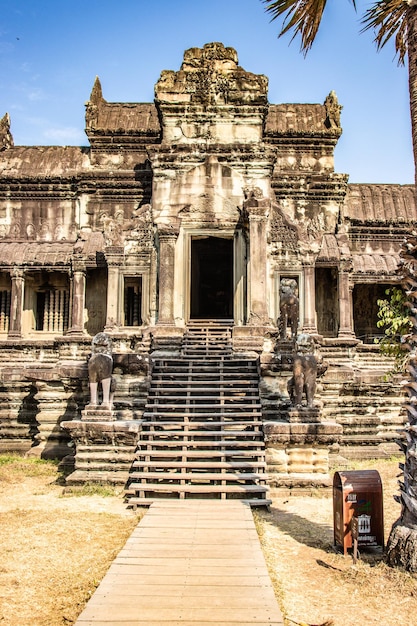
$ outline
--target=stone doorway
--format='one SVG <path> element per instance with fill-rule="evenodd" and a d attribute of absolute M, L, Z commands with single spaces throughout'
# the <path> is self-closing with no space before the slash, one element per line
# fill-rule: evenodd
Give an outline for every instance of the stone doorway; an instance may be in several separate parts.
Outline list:
<path fill-rule="evenodd" d="M 233 320 L 233 238 L 225 238 L 210 236 L 199 236 L 191 238 L 191 278 L 190 301 L 190 319 L 212 319 Z"/>

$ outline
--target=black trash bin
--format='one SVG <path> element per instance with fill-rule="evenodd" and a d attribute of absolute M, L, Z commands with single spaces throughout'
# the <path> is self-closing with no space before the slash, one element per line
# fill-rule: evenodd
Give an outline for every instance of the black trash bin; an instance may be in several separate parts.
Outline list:
<path fill-rule="evenodd" d="M 356 471 L 343 471 L 335 473 L 333 481 L 333 500 L 334 540 L 335 546 L 343 550 L 344 555 L 353 545 L 351 529 L 351 521 L 353 517 L 357 518 L 358 538 L 358 547 L 384 547 L 384 532 L 382 486 L 381 479 L 378 470 L 360 470 Z"/>

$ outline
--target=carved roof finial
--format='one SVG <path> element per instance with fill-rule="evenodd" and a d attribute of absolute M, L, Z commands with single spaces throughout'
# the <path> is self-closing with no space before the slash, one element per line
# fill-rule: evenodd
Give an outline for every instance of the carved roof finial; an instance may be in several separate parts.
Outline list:
<path fill-rule="evenodd" d="M 102 89 L 100 80 L 98 76 L 96 76 L 90 97 L 90 103 L 97 104 L 104 100 L 102 93 Z"/>
<path fill-rule="evenodd" d="M 341 111 L 343 107 L 339 104 L 337 96 L 333 89 L 326 98 L 324 104 L 326 111 L 326 116 L 325 125 L 329 128 L 341 129 L 340 117 Z"/>
<path fill-rule="evenodd" d="M 0 150 L 4 150 L 10 148 L 14 146 L 14 142 L 13 137 L 10 130 L 10 117 L 8 113 L 4 113 L 6 114 L 1 118 L 0 123 Z"/>
<path fill-rule="evenodd" d="M 103 97 L 101 84 L 98 76 L 96 76 L 95 80 L 90 96 L 90 100 L 86 102 L 86 112 L 85 117 L 87 130 L 95 130 L 97 126 L 98 122 L 99 105 L 106 102 Z"/>

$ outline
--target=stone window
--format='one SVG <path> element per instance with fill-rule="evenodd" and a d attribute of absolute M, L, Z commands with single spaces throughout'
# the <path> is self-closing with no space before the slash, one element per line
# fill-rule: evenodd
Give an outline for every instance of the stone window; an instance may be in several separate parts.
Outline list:
<path fill-rule="evenodd" d="M 46 288 L 36 292 L 35 330 L 40 331 L 58 333 L 62 334 L 67 331 L 68 327 L 69 313 L 69 295 L 68 291 L 63 289 Z"/>
<path fill-rule="evenodd" d="M 0 290 L 0 332 L 8 332 L 9 328 L 10 316 L 11 292 L 11 290 Z"/>
<path fill-rule="evenodd" d="M 124 277 L 124 326 L 138 326 L 142 325 L 142 277 Z"/>

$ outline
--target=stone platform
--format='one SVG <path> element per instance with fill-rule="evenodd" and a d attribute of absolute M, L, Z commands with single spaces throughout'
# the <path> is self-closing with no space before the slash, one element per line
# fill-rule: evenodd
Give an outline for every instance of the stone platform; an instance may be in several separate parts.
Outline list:
<path fill-rule="evenodd" d="M 275 597 L 256 531 L 250 507 L 242 501 L 222 500 L 165 500 L 154 503 L 135 529 L 77 621 L 75 626 L 161 626 L 207 626 L 283 626 L 284 622 Z"/>

